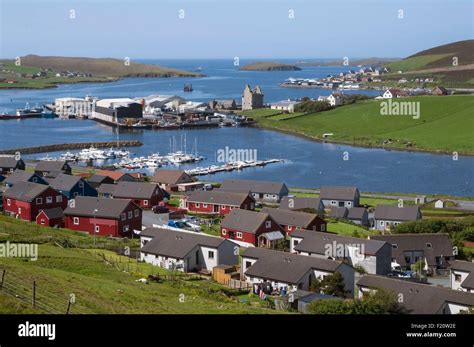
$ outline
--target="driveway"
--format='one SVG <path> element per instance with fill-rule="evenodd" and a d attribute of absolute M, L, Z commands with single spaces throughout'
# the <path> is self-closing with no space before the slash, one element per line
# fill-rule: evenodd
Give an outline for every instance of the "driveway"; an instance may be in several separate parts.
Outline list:
<path fill-rule="evenodd" d="M 169 218 L 169 214 L 167 213 L 160 214 L 156 214 L 149 210 L 145 210 L 144 212 L 143 210 L 142 224 L 147 227 L 151 227 L 154 225 L 152 224 L 159 225 L 167 225 Z"/>

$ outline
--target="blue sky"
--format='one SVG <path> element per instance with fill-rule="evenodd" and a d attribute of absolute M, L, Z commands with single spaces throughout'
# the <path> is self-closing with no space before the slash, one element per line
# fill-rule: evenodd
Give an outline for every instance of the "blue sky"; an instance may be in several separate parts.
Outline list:
<path fill-rule="evenodd" d="M 0 0 L 1 22 L 0 35 L 1 39 L 0 58 L 10 58 L 27 54 L 130 58 L 234 58 L 316 58 L 403 57 L 431 47 L 455 41 L 474 38 L 473 0 L 292 0 L 187 0 L 95 0 L 77 1 L 61 0 Z M 70 10 L 75 11 L 75 19 L 70 18 Z M 289 18 L 290 10 L 294 10 L 294 19 Z M 403 19 L 398 18 L 399 10 L 403 10 Z"/>

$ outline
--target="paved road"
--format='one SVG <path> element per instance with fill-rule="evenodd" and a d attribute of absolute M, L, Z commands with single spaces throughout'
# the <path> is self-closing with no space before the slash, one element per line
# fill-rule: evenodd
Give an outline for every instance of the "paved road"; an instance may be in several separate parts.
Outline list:
<path fill-rule="evenodd" d="M 415 201 L 415 197 L 413 196 L 394 195 L 371 193 L 361 193 L 361 197 L 375 198 L 386 199 L 396 199 L 394 200 L 402 199 L 405 201 Z M 470 200 L 454 199 L 448 199 L 459 206 L 453 208 L 453 209 L 474 211 L 474 201 Z M 290 189 L 290 194 L 291 192 L 304 193 L 313 193 L 319 194 L 319 190 L 308 189 L 300 188 Z M 427 202 L 431 202 L 437 199 L 431 198 L 427 198 Z"/>

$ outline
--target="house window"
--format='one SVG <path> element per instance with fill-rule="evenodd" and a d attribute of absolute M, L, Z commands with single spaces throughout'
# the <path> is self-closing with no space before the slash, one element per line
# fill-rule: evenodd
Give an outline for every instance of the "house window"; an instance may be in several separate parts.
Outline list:
<path fill-rule="evenodd" d="M 291 231 L 293 227 L 290 225 L 289 224 L 287 228 L 290 232 Z"/>
<path fill-rule="evenodd" d="M 37 177 L 33 177 L 32 180 L 32 182 L 36 183 L 37 181 Z"/>
<path fill-rule="evenodd" d="M 461 282 L 462 278 L 463 277 L 459 274 L 455 274 L 454 277 L 455 282 Z"/>
<path fill-rule="evenodd" d="M 43 219 L 41 219 L 40 223 L 41 225 L 45 225 L 45 220 Z"/>
<path fill-rule="evenodd" d="M 226 229 L 222 229 L 222 235 L 226 235 L 227 234 L 227 230 Z"/>
<path fill-rule="evenodd" d="M 139 217 L 139 211 L 137 208 L 134 212 L 135 217 Z"/>
<path fill-rule="evenodd" d="M 426 247 L 428 248 L 432 248 L 432 244 L 430 243 L 426 243 Z"/>
<path fill-rule="evenodd" d="M 78 217 L 74 217 L 73 220 L 73 224 L 75 225 L 79 225 L 79 218 Z"/>
<path fill-rule="evenodd" d="M 203 203 L 203 208 L 207 208 L 208 207 L 207 203 Z"/>
<path fill-rule="evenodd" d="M 129 227 L 130 226 L 126 225 L 124 226 L 123 227 L 123 232 L 128 232 L 129 231 Z"/>
<path fill-rule="evenodd" d="M 392 244 L 392 248 L 394 249 L 398 249 L 398 244 Z"/>
<path fill-rule="evenodd" d="M 126 213 L 121 213 L 121 220 L 124 221 L 126 220 Z"/>
<path fill-rule="evenodd" d="M 73 195 L 73 197 L 76 197 L 80 194 L 78 192 L 74 192 Z"/>
<path fill-rule="evenodd" d="M 266 228 L 271 228 L 271 221 L 266 221 Z"/>
<path fill-rule="evenodd" d="M 57 197 L 56 195 L 56 201 L 57 203 L 61 203 L 62 201 L 62 195 L 58 195 Z"/>
<path fill-rule="evenodd" d="M 252 266 L 252 263 L 250 261 L 246 261 L 245 266 L 247 269 Z"/>
<path fill-rule="evenodd" d="M 133 217 L 133 211 L 129 211 L 128 214 L 128 219 L 132 219 Z"/>
<path fill-rule="evenodd" d="M 198 208 L 200 207 L 200 203 L 195 203 L 195 207 Z"/>
<path fill-rule="evenodd" d="M 40 205 L 41 203 L 42 205 L 43 201 L 41 197 L 40 198 L 36 198 L 36 204 Z"/>
<path fill-rule="evenodd" d="M 298 240 L 294 240 L 293 243 L 293 245 L 294 247 L 298 245 L 299 243 L 299 241 Z"/>
<path fill-rule="evenodd" d="M 144 200 L 143 202 L 145 206 L 148 206 L 149 202 L 148 200 Z"/>
<path fill-rule="evenodd" d="M 347 206 L 351 206 L 352 204 L 352 202 L 348 201 L 347 204 Z"/>
<path fill-rule="evenodd" d="M 95 232 L 98 233 L 100 232 L 100 227 L 101 226 L 97 225 L 95 227 Z"/>
<path fill-rule="evenodd" d="M 298 226 L 297 225 L 296 230 L 301 230 L 301 228 L 302 227 Z"/>
<path fill-rule="evenodd" d="M 326 226 L 327 225 L 323 224 L 321 226 L 321 231 L 323 231 L 324 232 L 326 228 Z"/>
<path fill-rule="evenodd" d="M 380 221 L 380 226 L 384 226 L 384 221 Z"/>
<path fill-rule="evenodd" d="M 237 234 L 237 238 L 243 239 L 241 238 L 243 237 L 242 232 L 237 232 L 236 236 Z"/>
<path fill-rule="evenodd" d="M 331 205 L 336 206 L 337 204 L 337 202 L 335 201 L 331 201 Z"/>
<path fill-rule="evenodd" d="M 11 199 L 7 199 L 7 205 L 10 206 L 11 206 Z"/>
<path fill-rule="evenodd" d="M 79 183 L 79 188 L 84 188 L 84 183 L 85 182 L 81 181 Z"/>
<path fill-rule="evenodd" d="M 214 259 L 214 251 L 209 251 L 208 254 L 208 258 L 210 259 Z"/>
<path fill-rule="evenodd" d="M 53 197 L 46 197 L 46 203 L 49 204 L 53 203 Z"/>

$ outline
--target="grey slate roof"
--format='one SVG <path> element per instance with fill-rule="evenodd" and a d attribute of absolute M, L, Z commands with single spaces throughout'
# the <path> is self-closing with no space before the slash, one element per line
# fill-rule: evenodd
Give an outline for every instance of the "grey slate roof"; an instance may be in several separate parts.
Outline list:
<path fill-rule="evenodd" d="M 56 172 L 63 171 L 63 168 L 66 163 L 66 161 L 40 161 L 36 164 L 35 171 L 51 171 Z"/>
<path fill-rule="evenodd" d="M 18 200 L 30 202 L 45 191 L 45 190 L 49 189 L 49 186 L 30 182 L 26 182 L 22 181 L 23 182 L 18 182 L 12 187 L 8 189 L 4 192 L 4 197 L 16 199 Z"/>
<path fill-rule="evenodd" d="M 248 232 L 252 233 L 256 233 L 258 229 L 265 221 L 269 216 L 269 215 L 265 213 L 252 211 L 241 209 L 233 209 L 230 213 L 226 215 L 221 224 L 221 228 L 225 228 L 239 230 Z"/>
<path fill-rule="evenodd" d="M 64 191 L 70 191 L 81 179 L 81 177 L 73 175 L 63 174 L 65 173 L 61 173 L 55 178 L 49 181 L 49 183 L 51 187 L 57 190 Z"/>
<path fill-rule="evenodd" d="M 291 237 L 298 238 L 304 238 L 294 248 L 296 251 L 317 254 L 325 254 L 327 244 L 334 244 L 332 243 L 348 245 L 351 244 L 363 245 L 364 254 L 369 255 L 375 255 L 387 243 L 383 241 L 373 240 L 339 235 L 334 233 L 298 230 L 291 234 Z"/>
<path fill-rule="evenodd" d="M 386 290 L 392 291 L 396 294 L 403 294 L 403 306 L 409 313 L 416 314 L 433 314 L 442 313 L 440 311 L 446 302 L 470 306 L 474 306 L 474 294 L 465 292 L 457 291 L 447 288 L 439 287 L 426 284 L 417 283 L 412 281 L 391 278 L 373 275 L 364 275 L 357 283 L 358 286 L 362 286 L 370 288 L 382 288 Z"/>
<path fill-rule="evenodd" d="M 374 219 L 379 220 L 407 221 L 411 221 L 416 220 L 419 212 L 419 206 L 409 206 L 399 207 L 396 205 L 388 205 L 380 204 L 376 206 L 374 214 Z"/>
<path fill-rule="evenodd" d="M 332 207 L 330 210 L 329 216 L 332 218 L 339 219 L 343 219 L 347 218 L 348 214 L 348 209 L 345 207 Z"/>
<path fill-rule="evenodd" d="M 33 176 L 39 176 L 34 173 L 30 173 L 22 170 L 15 170 L 14 172 L 5 179 L 5 184 L 9 185 L 13 185 L 17 183 L 18 182 L 25 181 L 25 182 L 30 180 Z"/>
<path fill-rule="evenodd" d="M 284 283 L 297 284 L 309 270 L 314 269 L 333 273 L 341 266 L 342 262 L 331 260 L 294 254 L 262 248 L 253 247 L 245 250 L 241 256 L 252 258 L 258 260 L 244 273 L 247 276 L 262 278 L 269 280 L 279 281 Z"/>
<path fill-rule="evenodd" d="M 226 192 L 215 190 L 210 191 L 193 191 L 186 194 L 187 198 L 187 201 L 194 202 L 200 202 L 214 204 L 219 204 L 228 205 L 239 206 L 250 196 L 246 193 L 230 192 Z"/>
<path fill-rule="evenodd" d="M 436 266 L 436 256 L 452 256 L 453 251 L 452 249 L 452 245 L 447 234 L 441 233 L 430 233 L 428 234 L 403 234 L 381 235 L 376 235 L 370 236 L 370 239 L 384 241 L 389 243 L 392 245 L 397 244 L 396 248 L 392 248 L 392 258 L 396 259 L 398 264 L 402 266 L 406 266 L 406 263 L 404 255 L 404 251 L 422 250 L 429 266 Z M 431 247 L 428 247 L 427 243 L 431 244 Z"/>
<path fill-rule="evenodd" d="M 339 200 L 354 200 L 358 194 L 358 187 L 342 186 L 322 186 L 320 190 L 320 198 L 326 200 L 332 200 L 330 199 Z"/>
<path fill-rule="evenodd" d="M 86 180 L 90 183 L 96 183 L 100 184 L 104 182 L 105 180 L 109 180 L 112 184 L 113 180 L 110 177 L 102 175 L 95 174 L 93 175 Z"/>
<path fill-rule="evenodd" d="M 218 248 L 226 240 L 221 238 L 206 235 L 175 231 L 173 230 L 158 228 L 151 228 L 156 232 L 152 240 L 148 242 L 145 246 L 141 248 L 142 252 L 182 259 L 192 250 L 197 246 L 201 246 L 213 248 Z"/>
<path fill-rule="evenodd" d="M 285 184 L 281 182 L 264 181 L 244 180 L 225 180 L 221 186 L 222 189 L 247 192 L 250 191 L 256 193 L 262 193 L 279 194 L 283 191 L 288 190 Z"/>
<path fill-rule="evenodd" d="M 300 197 L 292 197 L 284 196 L 281 200 L 279 208 L 282 209 L 291 209 L 295 210 L 306 209 L 306 208 L 311 209 L 309 208 L 316 210 L 317 212 L 320 207 L 321 202 L 321 198 Z M 292 205 L 294 207 L 290 207 L 290 199 L 292 203 Z"/>
<path fill-rule="evenodd" d="M 160 189 L 156 184 L 145 182 L 135 182 L 121 181 L 116 184 L 104 184 L 100 185 L 97 189 L 98 193 L 106 193 L 111 194 L 115 197 L 120 198 L 149 199 L 152 197 L 156 189 Z"/>
<path fill-rule="evenodd" d="M 177 184 L 183 176 L 185 177 L 184 182 L 189 182 L 187 183 L 193 182 L 193 181 L 192 177 L 185 173 L 184 171 L 180 170 L 171 170 L 159 169 L 161 170 L 157 170 L 151 181 L 163 184 Z"/>
<path fill-rule="evenodd" d="M 348 209 L 347 219 L 352 220 L 362 220 L 367 213 L 366 209 L 363 207 L 353 207 Z"/>
<path fill-rule="evenodd" d="M 270 208 L 265 207 L 260 211 L 270 215 L 278 224 L 283 225 L 298 226 L 304 228 L 308 227 L 319 215 L 309 213 L 294 211 L 286 209 Z"/>
<path fill-rule="evenodd" d="M 62 218 L 64 214 L 63 215 L 63 211 L 60 207 L 56 207 L 56 208 L 42 210 L 46 215 L 49 219 L 55 219 Z"/>
<path fill-rule="evenodd" d="M 64 212 L 64 215 L 80 216 L 89 217 L 94 217 L 94 209 L 98 209 L 95 215 L 98 218 L 102 218 L 119 219 L 122 212 L 127 208 L 130 203 L 134 203 L 129 199 L 112 199 L 92 197 L 77 196 L 74 200 L 76 204 L 74 208 L 68 206 Z M 138 210 L 140 208 L 135 205 Z"/>
<path fill-rule="evenodd" d="M 451 270 L 456 270 L 464 272 L 468 272 L 469 274 L 464 280 L 461 284 L 461 287 L 469 289 L 474 289 L 474 262 L 472 262 L 456 260 L 451 265 Z"/>
<path fill-rule="evenodd" d="M 0 167 L 3 168 L 12 168 L 16 167 L 18 161 L 16 160 L 14 156 L 0 156 Z"/>

